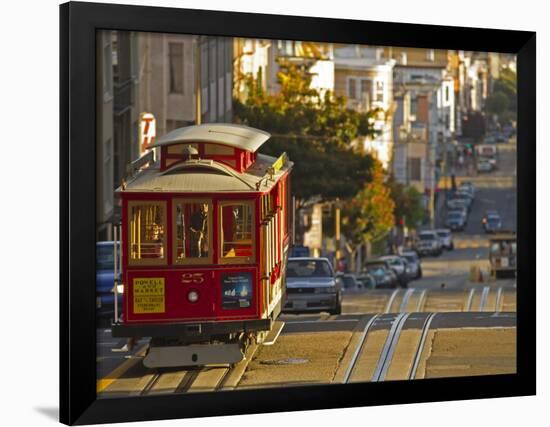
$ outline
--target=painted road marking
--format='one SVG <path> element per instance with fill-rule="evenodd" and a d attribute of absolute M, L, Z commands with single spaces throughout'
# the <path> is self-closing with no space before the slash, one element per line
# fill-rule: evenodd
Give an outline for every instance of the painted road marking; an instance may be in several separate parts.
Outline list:
<path fill-rule="evenodd" d="M 143 347 L 138 350 L 134 356 L 128 359 L 103 378 L 96 381 L 96 392 L 101 393 L 115 381 L 136 364 L 145 354 L 148 345 L 144 345 Z"/>

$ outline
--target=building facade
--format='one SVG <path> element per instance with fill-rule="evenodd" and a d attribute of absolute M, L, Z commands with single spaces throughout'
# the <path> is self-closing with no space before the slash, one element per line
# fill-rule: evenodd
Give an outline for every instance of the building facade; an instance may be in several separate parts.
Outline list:
<path fill-rule="evenodd" d="M 392 127 L 394 103 L 393 98 L 393 68 L 395 64 L 395 60 L 383 58 L 383 49 L 371 47 L 354 45 L 342 45 L 334 48 L 335 60 L 335 79 L 334 90 L 337 95 L 346 97 L 348 101 L 348 108 L 361 112 L 366 112 L 376 109 L 381 110 L 375 117 L 374 127 L 379 132 L 377 136 L 364 138 L 361 142 L 365 150 L 371 153 L 383 164 L 384 168 L 388 169 L 392 160 L 393 144 L 393 132 Z"/>

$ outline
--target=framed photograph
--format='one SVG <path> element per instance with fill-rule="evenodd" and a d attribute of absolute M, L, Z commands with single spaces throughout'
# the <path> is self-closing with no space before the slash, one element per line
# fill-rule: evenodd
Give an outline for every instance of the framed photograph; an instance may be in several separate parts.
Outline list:
<path fill-rule="evenodd" d="M 61 96 L 60 416 L 64 424 L 87 424 L 527 395 L 535 394 L 535 32 L 453 27 L 151 7 L 70 2 L 60 6 Z"/>

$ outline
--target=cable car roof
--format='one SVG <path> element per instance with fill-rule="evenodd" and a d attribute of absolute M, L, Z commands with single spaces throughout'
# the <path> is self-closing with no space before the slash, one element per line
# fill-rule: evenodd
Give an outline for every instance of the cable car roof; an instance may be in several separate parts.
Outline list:
<path fill-rule="evenodd" d="M 244 150 L 251 152 L 255 152 L 271 135 L 264 131 L 242 125 L 218 123 L 212 123 L 185 127 L 176 129 L 162 136 L 153 143 L 150 148 L 166 146 L 180 143 L 207 142 L 220 144 Z"/>
<path fill-rule="evenodd" d="M 293 167 L 293 162 L 286 161 L 281 168 L 274 171 L 272 179 L 266 179 L 266 175 L 277 159 L 268 155 L 258 154 L 255 163 L 244 172 L 240 173 L 227 166 L 213 160 L 193 160 L 177 164 L 162 172 L 158 163 L 143 170 L 127 182 L 122 192 L 183 192 L 190 193 L 213 192 L 246 192 L 269 191 L 283 174 Z M 120 187 L 117 192 L 121 191 Z"/>

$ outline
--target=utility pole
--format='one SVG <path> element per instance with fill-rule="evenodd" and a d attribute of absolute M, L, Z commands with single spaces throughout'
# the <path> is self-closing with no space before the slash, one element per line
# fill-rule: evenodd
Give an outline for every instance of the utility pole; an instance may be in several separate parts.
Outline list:
<path fill-rule="evenodd" d="M 339 267 L 338 266 L 338 262 L 340 258 L 340 206 L 339 199 L 337 199 L 335 205 L 335 268 Z"/>
<path fill-rule="evenodd" d="M 195 124 L 200 126 L 201 122 L 202 109 L 201 106 L 201 50 L 200 40 L 201 36 L 197 36 L 196 41 L 194 45 L 195 50 L 194 55 L 194 67 L 195 73 L 194 77 L 195 91 Z"/>

